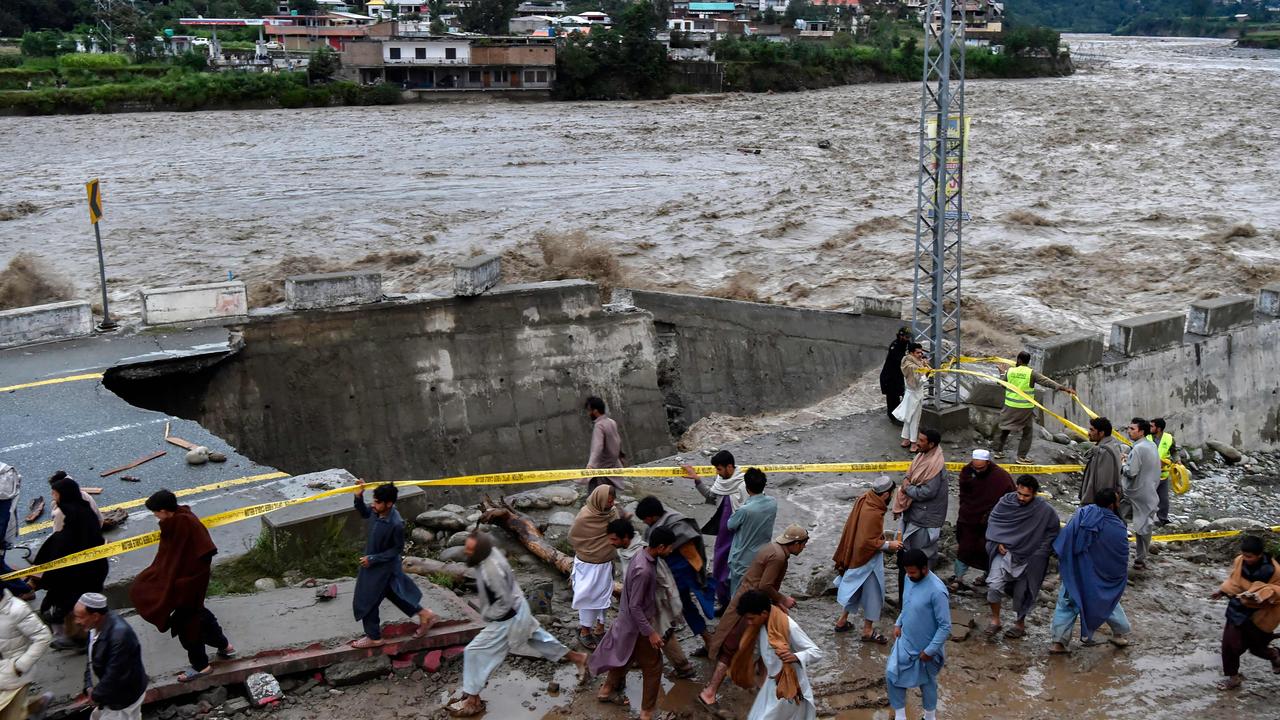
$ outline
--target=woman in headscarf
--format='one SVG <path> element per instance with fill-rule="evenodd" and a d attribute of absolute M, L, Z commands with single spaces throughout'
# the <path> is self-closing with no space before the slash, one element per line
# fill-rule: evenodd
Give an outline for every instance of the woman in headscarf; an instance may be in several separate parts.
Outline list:
<path fill-rule="evenodd" d="M 571 582 L 573 589 L 572 607 L 580 613 L 579 641 L 585 648 L 594 649 L 598 638 L 604 634 L 605 611 L 611 606 L 613 589 L 613 562 L 617 555 L 615 547 L 610 543 L 607 529 L 609 522 L 619 517 L 615 507 L 616 489 L 611 485 L 599 485 L 592 491 L 570 529 L 569 540 L 575 554 Z"/>
<path fill-rule="evenodd" d="M 54 649 L 67 649 L 85 644 L 85 639 L 69 616 L 79 596 L 88 592 L 101 593 L 109 568 L 107 559 L 102 559 L 45 572 L 37 580 L 38 588 L 45 591 L 40 611 L 47 614 L 55 636 L 53 643 Z M 100 520 L 94 509 L 85 501 L 78 483 L 68 477 L 63 477 L 52 484 L 52 497 L 63 518 L 62 527 L 49 536 L 41 546 L 33 561 L 36 566 L 104 544 Z"/>

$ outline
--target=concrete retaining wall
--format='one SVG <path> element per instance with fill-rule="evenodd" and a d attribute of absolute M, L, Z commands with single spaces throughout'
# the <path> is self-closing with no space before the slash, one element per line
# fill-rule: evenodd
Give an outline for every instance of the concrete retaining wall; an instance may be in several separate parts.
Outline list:
<path fill-rule="evenodd" d="M 237 281 L 199 285 L 146 289 L 140 291 L 143 310 L 143 323 L 149 325 L 163 325 L 183 323 L 199 323 L 209 321 L 234 321 L 244 319 L 248 312 L 247 296 L 244 283 Z"/>
<path fill-rule="evenodd" d="M 1120 427 L 1133 417 L 1165 417 L 1170 430 L 1182 445 L 1199 445 L 1211 439 L 1246 448 L 1280 448 L 1280 376 L 1274 372 L 1275 359 L 1280 351 L 1280 319 L 1242 314 L 1240 298 L 1228 298 L 1216 303 L 1197 303 L 1192 309 L 1193 318 L 1198 308 L 1207 314 L 1196 328 L 1213 334 L 1188 333 L 1175 339 L 1171 346 L 1165 339 L 1154 340 L 1155 349 L 1136 349 L 1131 336 L 1128 346 L 1111 347 L 1105 357 L 1069 372 L 1052 374 L 1057 379 L 1077 388 L 1085 402 Z M 1078 411 L 1068 396 L 1049 394 L 1045 405 L 1082 425 L 1089 419 Z M 1148 317 L 1115 323 L 1118 327 L 1133 328 L 1168 322 L 1164 317 Z M 1048 354 L 1045 363 L 1077 364 Z M 1168 335 L 1165 327 L 1149 336 Z M 1165 313 L 1157 315 L 1180 317 L 1182 313 Z"/>
<path fill-rule="evenodd" d="M 92 333 L 93 318 L 89 302 L 69 301 L 0 311 L 0 348 L 11 347 L 28 344 L 88 335 Z"/>
<path fill-rule="evenodd" d="M 860 372 L 882 365 L 887 347 L 902 323 L 898 318 L 823 311 L 660 292 L 632 290 L 635 307 L 652 314 L 659 341 L 659 376 L 673 434 L 682 433 L 689 425 L 713 412 L 741 415 L 803 407 L 845 389 Z"/>
<path fill-rule="evenodd" d="M 597 286 L 580 280 L 502 288 L 477 297 L 379 303 L 331 312 L 287 313 L 253 318 L 243 329 L 244 349 L 188 383 L 184 392 L 158 382 L 150 399 L 144 387 L 121 390 L 131 401 L 197 420 L 249 456 L 295 474 L 340 466 L 369 479 L 426 479 L 457 474 L 585 465 L 591 428 L 582 406 L 586 396 L 601 395 L 622 427 L 625 448 L 635 462 L 663 456 L 672 451 L 657 383 L 654 334 L 650 318 L 642 313 L 608 314 L 601 310 Z"/>

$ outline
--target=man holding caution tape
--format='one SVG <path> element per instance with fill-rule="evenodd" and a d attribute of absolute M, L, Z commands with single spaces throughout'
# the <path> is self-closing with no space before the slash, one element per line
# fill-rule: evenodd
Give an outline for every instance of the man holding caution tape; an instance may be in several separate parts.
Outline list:
<path fill-rule="evenodd" d="M 1017 463 L 1030 464 L 1029 454 L 1032 443 L 1035 406 L 1032 402 L 1006 387 L 1004 405 L 999 421 L 1000 437 L 994 449 L 994 457 L 1003 458 L 1005 445 L 1012 431 L 1021 431 L 1017 454 Z M 1029 365 L 1031 358 L 1029 352 L 1023 351 L 1017 355 L 1016 364 L 1005 372 L 1005 380 L 1029 397 L 1034 397 L 1034 389 L 1037 384 L 1073 395 L 1075 391 L 1054 381 L 1040 373 L 1033 370 Z"/>

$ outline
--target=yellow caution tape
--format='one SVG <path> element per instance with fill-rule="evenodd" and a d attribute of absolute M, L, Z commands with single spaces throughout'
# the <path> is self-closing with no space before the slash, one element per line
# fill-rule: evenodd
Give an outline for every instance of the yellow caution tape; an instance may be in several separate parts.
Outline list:
<path fill-rule="evenodd" d="M 103 373 L 89 373 L 62 377 L 27 383 L 8 386 L 0 387 L 0 393 L 9 392 L 18 390 L 84 380 L 99 380 L 103 378 Z"/>
<path fill-rule="evenodd" d="M 175 497 L 183 497 L 270 480 L 291 477 L 285 472 L 271 472 L 212 483 L 182 490 L 174 491 Z M 118 509 L 130 509 L 142 506 L 146 503 L 146 498 L 135 499 L 111 505 L 99 507 L 100 512 L 107 512 Z M 20 529 L 19 534 L 27 534 L 41 531 L 52 527 L 52 521 L 45 521 L 24 526 Z"/>
<path fill-rule="evenodd" d="M 394 485 L 401 487 L 509 485 L 592 478 L 602 475 L 632 477 L 675 477 L 685 475 L 682 467 L 632 467 L 628 468 L 543 470 L 470 475 L 432 480 L 396 481 Z M 14 579 L 102 559 L 150 546 L 158 542 L 158 531 L 116 541 L 66 556 L 50 562 L 5 574 L 0 580 Z M 305 497 L 252 505 L 208 516 L 201 520 L 206 527 L 213 528 L 261 516 L 279 509 L 355 491 L 355 486 L 319 492 Z M 904 461 L 868 463 L 818 463 L 749 465 L 765 472 L 825 472 L 838 473 L 905 472 L 911 463 Z M 1024 473 L 1041 474 L 1081 472 L 1082 466 L 1077 465 L 1015 466 Z M 224 487 L 249 481 L 285 477 L 285 473 L 272 473 L 213 484 L 176 493 L 189 495 L 216 487 Z M 713 466 L 695 466 L 694 471 L 701 476 L 715 473 Z M 947 463 L 948 470 L 959 471 L 965 463 Z M 146 500 L 130 501 L 130 507 L 143 504 Z"/>

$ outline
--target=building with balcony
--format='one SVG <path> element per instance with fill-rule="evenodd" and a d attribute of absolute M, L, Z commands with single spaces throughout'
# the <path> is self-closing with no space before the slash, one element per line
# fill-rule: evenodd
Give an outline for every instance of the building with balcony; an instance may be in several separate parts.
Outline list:
<path fill-rule="evenodd" d="M 382 82 L 397 84 L 407 90 L 434 91 L 536 90 L 547 91 L 554 86 L 556 55 L 554 40 L 527 38 L 478 38 L 446 36 L 447 37 L 370 39 L 348 44 L 343 54 L 344 71 L 355 76 L 356 81 L 367 84 Z"/>

